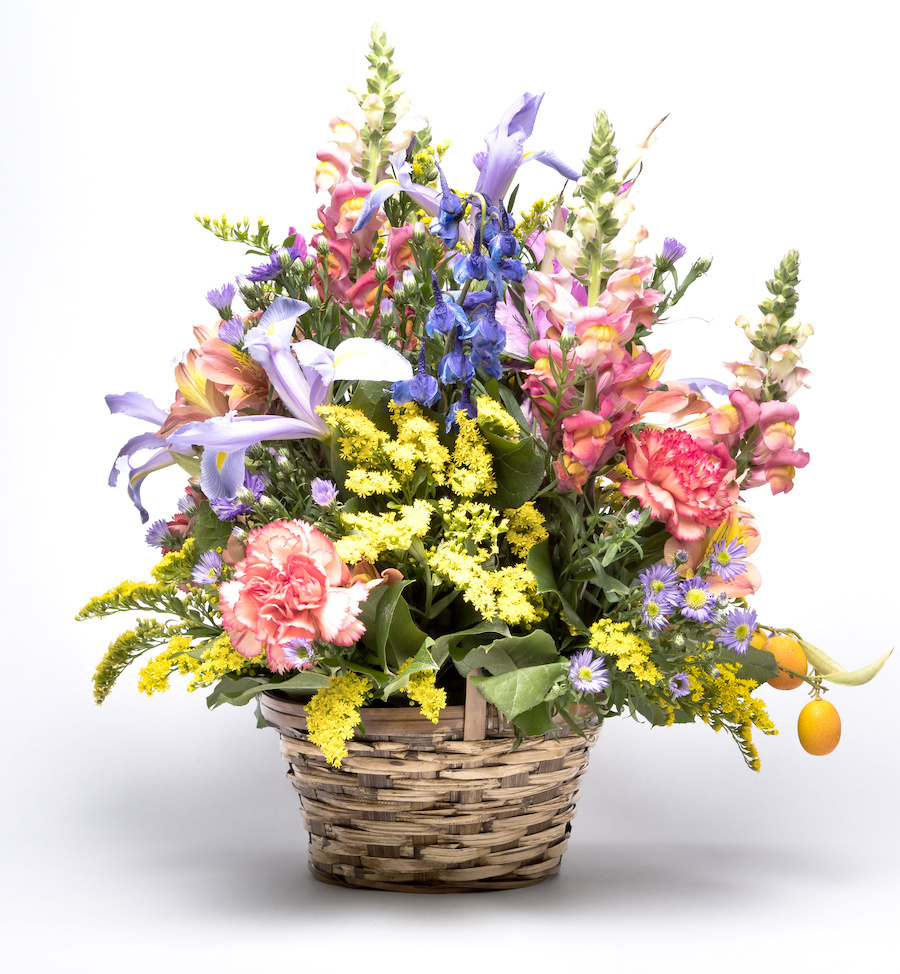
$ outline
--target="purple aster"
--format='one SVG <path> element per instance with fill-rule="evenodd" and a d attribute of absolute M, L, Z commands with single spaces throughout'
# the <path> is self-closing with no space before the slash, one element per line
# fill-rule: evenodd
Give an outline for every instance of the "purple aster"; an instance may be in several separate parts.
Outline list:
<path fill-rule="evenodd" d="M 196 509 L 196 503 L 194 499 L 191 495 L 186 493 L 179 500 L 177 504 L 178 511 L 181 513 L 190 514 L 194 513 Z"/>
<path fill-rule="evenodd" d="M 747 554 L 746 546 L 737 540 L 727 541 L 723 540 L 715 543 L 709 560 L 712 569 L 724 582 L 729 582 L 746 571 L 746 563 L 744 559 Z"/>
<path fill-rule="evenodd" d="M 283 653 L 286 664 L 295 669 L 302 670 L 311 667 L 314 663 L 315 652 L 308 640 L 300 637 L 291 640 L 283 646 Z"/>
<path fill-rule="evenodd" d="M 244 327 L 242 319 L 236 316 L 224 322 L 220 327 L 218 331 L 218 338 L 222 341 L 232 346 L 237 348 L 243 343 L 244 335 Z"/>
<path fill-rule="evenodd" d="M 755 611 L 751 609 L 738 609 L 729 613 L 725 629 L 717 637 L 717 642 L 741 655 L 745 654 L 757 625 L 757 616 Z"/>
<path fill-rule="evenodd" d="M 209 304 L 217 311 L 221 319 L 226 320 L 232 317 L 231 304 L 235 297 L 237 292 L 235 286 L 230 283 L 226 283 L 219 289 L 214 289 L 207 292 L 206 299 Z"/>
<path fill-rule="evenodd" d="M 625 519 L 627 525 L 631 527 L 636 527 L 640 524 L 643 515 L 641 510 L 632 510 L 627 513 Z"/>
<path fill-rule="evenodd" d="M 673 675 L 668 682 L 668 686 L 670 693 L 673 698 L 678 698 L 686 695 L 690 693 L 690 685 L 688 675 L 682 671 Z"/>
<path fill-rule="evenodd" d="M 306 259 L 308 251 L 304 238 L 294 228 L 290 228 L 293 239 L 290 245 L 276 248 L 271 253 L 267 262 L 253 268 L 247 276 L 248 280 L 258 283 L 273 280 L 296 261 Z M 287 240 L 292 240 L 290 235 Z"/>
<path fill-rule="evenodd" d="M 167 522 L 161 519 L 154 522 L 148 529 L 145 535 L 146 543 L 153 547 L 163 547 L 169 535 L 169 530 Z"/>
<path fill-rule="evenodd" d="M 655 592 L 647 590 L 642 606 L 642 621 L 649 627 L 655 630 L 659 630 L 664 627 L 668 620 L 668 615 L 673 607 L 669 599 L 669 592 L 664 588 Z"/>
<path fill-rule="evenodd" d="M 662 252 L 660 256 L 661 262 L 671 265 L 685 255 L 687 248 L 675 238 L 665 237 Z"/>
<path fill-rule="evenodd" d="M 709 622 L 715 603 L 715 599 L 706 582 L 697 576 L 682 583 L 677 594 L 678 603 L 682 616 L 701 622 Z"/>
<path fill-rule="evenodd" d="M 574 687 L 577 691 L 596 693 L 608 688 L 611 684 L 604 657 L 594 659 L 592 650 L 586 649 L 571 658 L 568 676 Z"/>
<path fill-rule="evenodd" d="M 661 592 L 667 593 L 667 598 L 674 597 L 681 579 L 676 570 L 664 562 L 658 562 L 638 575 L 638 581 L 643 587 L 646 592 L 655 594 Z M 636 513 L 641 517 L 641 512 L 631 512 Z"/>
<path fill-rule="evenodd" d="M 310 491 L 312 499 L 317 505 L 323 508 L 328 508 L 332 506 L 336 500 L 338 491 L 334 482 L 320 478 L 315 478 L 310 485 Z"/>
<path fill-rule="evenodd" d="M 218 552 L 210 550 L 203 553 L 194 568 L 192 574 L 192 579 L 196 585 L 210 585 L 215 584 L 220 580 L 222 569 L 222 559 Z"/>
<path fill-rule="evenodd" d="M 245 474 L 242 486 L 238 488 L 237 496 L 233 498 L 211 498 L 209 502 L 211 507 L 217 515 L 220 521 L 233 521 L 238 517 L 250 513 L 252 509 L 248 501 L 259 499 L 268 483 L 268 478 L 266 474 L 257 475 L 251 474 L 248 470 Z M 248 492 L 252 497 L 248 496 Z"/>

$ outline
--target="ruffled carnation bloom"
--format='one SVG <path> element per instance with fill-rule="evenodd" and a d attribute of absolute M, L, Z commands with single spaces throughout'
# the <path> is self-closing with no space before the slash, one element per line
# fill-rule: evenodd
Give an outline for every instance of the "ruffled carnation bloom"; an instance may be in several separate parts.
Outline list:
<path fill-rule="evenodd" d="M 707 527 L 719 524 L 737 499 L 738 488 L 735 482 L 736 464 L 724 445 L 694 438 L 684 431 L 673 429 L 659 430 L 647 427 L 638 436 L 630 435 L 626 445 L 626 461 L 633 478 L 625 480 L 619 486 L 624 495 L 637 498 L 643 507 L 648 508 L 655 519 L 664 520 L 668 531 L 679 540 L 690 540 L 702 537 Z"/>
<path fill-rule="evenodd" d="M 296 640 L 320 640 L 342 646 L 353 645 L 366 630 L 357 617 L 369 591 L 366 585 L 352 580 L 349 569 L 339 558 L 330 539 L 304 521 L 277 521 L 256 528 L 248 535 L 245 558 L 236 565 L 234 577 L 220 586 L 222 622 L 236 649 L 250 659 L 265 648 L 269 668 L 281 673 L 296 664 L 284 652 Z"/>

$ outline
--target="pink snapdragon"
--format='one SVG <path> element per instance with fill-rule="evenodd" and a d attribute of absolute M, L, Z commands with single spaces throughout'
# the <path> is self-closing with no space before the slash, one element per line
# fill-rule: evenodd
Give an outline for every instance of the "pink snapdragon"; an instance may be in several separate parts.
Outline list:
<path fill-rule="evenodd" d="M 357 618 L 368 593 L 367 585 L 352 580 L 349 569 L 339 558 L 330 539 L 304 521 L 276 521 L 254 529 L 249 535 L 244 559 L 236 565 L 234 577 L 219 587 L 223 625 L 237 650 L 250 658 L 265 649 L 269 669 L 282 673 L 288 668 L 284 653 L 286 645 L 296 639 L 321 640 L 340 646 L 351 646 L 366 630 Z"/>
<path fill-rule="evenodd" d="M 768 483 L 773 494 L 790 491 L 793 486 L 793 479 L 796 468 L 806 466 L 809 461 L 809 453 L 796 449 L 794 439 L 795 425 L 799 417 L 799 411 L 795 405 L 772 400 L 761 404 L 759 421 L 760 437 L 754 451 L 750 473 L 744 484 L 745 487 L 754 487 Z"/>
<path fill-rule="evenodd" d="M 644 283 L 652 278 L 654 271 L 653 262 L 647 257 L 632 257 L 628 262 L 613 273 L 608 280 L 606 288 L 600 296 L 599 302 L 611 313 L 629 312 L 636 323 L 651 329 L 656 317 L 652 309 L 665 296 L 661 292 L 644 287 Z"/>
<path fill-rule="evenodd" d="M 724 445 L 694 438 L 684 431 L 672 429 L 655 429 L 647 427 L 637 436 L 630 434 L 626 443 L 626 462 L 634 479 L 623 480 L 619 488 L 624 495 L 638 499 L 642 506 L 650 510 L 652 518 L 664 520 L 668 531 L 679 540 L 696 540 L 703 536 L 707 528 L 720 524 L 737 498 L 738 488 L 735 482 L 736 464 Z"/>

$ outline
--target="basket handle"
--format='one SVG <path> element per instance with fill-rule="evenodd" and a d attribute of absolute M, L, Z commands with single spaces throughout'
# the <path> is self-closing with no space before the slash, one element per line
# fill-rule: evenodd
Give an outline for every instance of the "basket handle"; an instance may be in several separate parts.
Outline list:
<path fill-rule="evenodd" d="M 480 675 L 480 670 L 474 669 L 468 675 L 466 681 L 466 689 L 464 711 L 463 740 L 469 741 L 484 740 L 486 735 L 487 702 L 468 677 Z"/>

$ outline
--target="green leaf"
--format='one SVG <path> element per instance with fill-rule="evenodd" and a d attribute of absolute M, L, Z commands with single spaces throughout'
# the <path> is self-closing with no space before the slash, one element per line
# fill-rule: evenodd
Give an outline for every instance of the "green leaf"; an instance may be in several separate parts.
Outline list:
<path fill-rule="evenodd" d="M 507 719 L 512 721 L 521 714 L 533 709 L 543 702 L 548 692 L 555 683 L 564 677 L 567 667 L 566 661 L 519 669 L 492 676 L 470 677 L 471 681 L 487 700 L 499 709 Z"/>
<path fill-rule="evenodd" d="M 266 677 L 244 677 L 238 678 L 222 677 L 207 698 L 207 706 L 211 709 L 225 703 L 235 706 L 243 706 L 260 693 L 269 690 L 316 690 L 328 685 L 328 677 L 314 671 L 302 671 L 282 682 L 274 682 Z"/>
<path fill-rule="evenodd" d="M 199 458 L 189 457 L 179 453 L 171 452 L 170 455 L 175 462 L 191 476 L 199 478 L 201 475 L 201 464 Z"/>
<path fill-rule="evenodd" d="M 549 702 L 544 702 L 519 715 L 515 721 L 515 726 L 527 737 L 538 737 L 558 729 L 551 718 L 551 706 Z"/>
<path fill-rule="evenodd" d="M 423 647 L 417 652 L 409 666 L 400 674 L 381 688 L 381 698 L 387 700 L 389 696 L 404 688 L 408 683 L 409 677 L 415 673 L 424 670 L 436 670 L 438 666 L 429 651 Z"/>
<path fill-rule="evenodd" d="M 361 380 L 357 382 L 349 406 L 360 411 L 380 429 L 384 431 L 392 431 L 392 424 L 388 404 L 390 400 L 389 390 L 392 383 L 380 382 L 368 380 Z"/>
<path fill-rule="evenodd" d="M 583 632 L 587 632 L 587 627 L 572 606 L 568 603 L 559 590 L 552 566 L 549 547 L 549 541 L 546 539 L 530 549 L 526 558 L 526 565 L 535 577 L 537 581 L 537 589 L 540 594 L 553 593 L 559 600 L 565 617 L 570 626 Z"/>
<path fill-rule="evenodd" d="M 752 680 L 761 685 L 778 676 L 779 668 L 774 657 L 770 652 L 750 646 L 744 656 L 733 655 L 726 657 L 730 660 L 736 659 L 741 665 L 736 674 L 736 678 L 744 680 Z"/>
<path fill-rule="evenodd" d="M 232 529 L 231 523 L 221 521 L 205 499 L 198 507 L 194 516 L 194 523 L 193 534 L 195 541 L 195 553 L 199 555 L 207 551 L 225 547 L 231 535 Z"/>
<path fill-rule="evenodd" d="M 557 662 L 560 658 L 553 639 L 548 633 L 542 630 L 535 630 L 524 636 L 509 636 L 496 640 L 488 645 L 478 647 L 467 651 L 451 650 L 451 655 L 464 676 L 473 669 L 483 669 L 494 675 L 543 664 Z"/>
<path fill-rule="evenodd" d="M 426 638 L 425 633 L 418 629 L 412 620 L 407 603 L 402 597 L 403 591 L 412 581 L 406 581 L 390 586 L 379 586 L 371 590 L 359 616 L 367 630 L 363 638 L 365 645 L 377 654 L 383 670 L 396 669 L 408 658 L 415 657 Z"/>
<path fill-rule="evenodd" d="M 534 440 L 531 436 L 514 443 L 486 430 L 481 430 L 494 454 L 494 472 L 497 483 L 497 490 L 491 497 L 491 505 L 501 510 L 519 507 L 532 498 L 542 482 L 544 474 L 544 459 L 538 451 Z"/>
<path fill-rule="evenodd" d="M 487 641 L 483 637 L 500 635 L 505 636 L 509 634 L 508 626 L 500 620 L 483 621 L 469 628 L 455 632 L 443 634 L 434 641 L 430 648 L 431 655 L 440 667 L 449 655 L 453 655 L 453 650 L 459 648 L 463 654 Z"/>
<path fill-rule="evenodd" d="M 847 671 L 841 666 L 812 644 L 799 638 L 800 644 L 813 668 L 828 682 L 845 686 L 860 686 L 872 680 L 881 669 L 893 652 L 893 648 L 881 657 L 868 665 L 853 671 Z"/>

